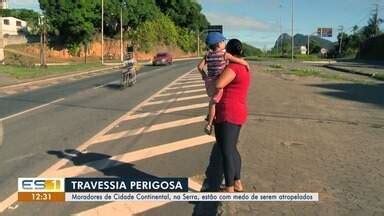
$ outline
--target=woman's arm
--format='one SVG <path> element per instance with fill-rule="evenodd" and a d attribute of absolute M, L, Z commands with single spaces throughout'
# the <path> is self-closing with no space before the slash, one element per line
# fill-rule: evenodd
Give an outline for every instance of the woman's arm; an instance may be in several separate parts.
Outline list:
<path fill-rule="evenodd" d="M 231 69 L 227 67 L 222 73 L 219 78 L 216 82 L 216 89 L 222 89 L 226 87 L 229 83 L 233 81 L 236 76 L 236 73 Z"/>
<path fill-rule="evenodd" d="M 231 53 L 226 53 L 225 55 L 225 59 L 230 61 L 231 62 L 241 64 L 247 67 L 248 71 L 249 70 L 249 66 L 248 62 L 241 58 L 236 57 L 230 54 Z"/>

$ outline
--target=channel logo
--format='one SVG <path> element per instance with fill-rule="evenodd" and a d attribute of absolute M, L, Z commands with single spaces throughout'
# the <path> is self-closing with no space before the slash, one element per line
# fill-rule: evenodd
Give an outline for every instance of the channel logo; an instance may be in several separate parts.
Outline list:
<path fill-rule="evenodd" d="M 21 192 L 64 192 L 64 179 L 62 178 L 18 178 L 18 191 Z"/>

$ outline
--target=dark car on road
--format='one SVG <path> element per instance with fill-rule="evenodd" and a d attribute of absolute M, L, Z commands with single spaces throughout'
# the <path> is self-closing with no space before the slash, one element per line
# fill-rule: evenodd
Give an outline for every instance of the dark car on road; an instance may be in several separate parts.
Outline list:
<path fill-rule="evenodd" d="M 165 52 L 160 52 L 162 53 L 157 53 L 153 58 L 152 64 L 155 65 L 163 65 L 172 64 L 173 60 L 171 55 L 169 53 Z"/>

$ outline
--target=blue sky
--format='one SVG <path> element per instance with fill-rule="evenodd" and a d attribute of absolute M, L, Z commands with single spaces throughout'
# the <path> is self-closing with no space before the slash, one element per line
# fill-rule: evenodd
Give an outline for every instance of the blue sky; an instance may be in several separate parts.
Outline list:
<path fill-rule="evenodd" d="M 279 25 L 280 15 L 282 20 L 282 31 L 290 34 L 291 30 L 291 0 L 197 0 L 203 5 L 203 12 L 207 17 L 211 24 L 223 24 L 225 35 L 230 38 L 237 37 L 242 40 L 260 48 L 268 47 L 272 47 L 280 31 Z M 343 25 L 347 31 L 350 31 L 352 26 L 356 24 L 359 26 L 365 25 L 373 8 L 373 3 L 380 3 L 382 12 L 380 12 L 381 17 L 384 17 L 384 0 L 294 0 L 295 27 L 293 32 L 307 34 L 315 32 L 318 27 L 332 27 L 336 30 L 339 25 Z M 279 7 L 282 3 L 282 8 Z M 335 40 L 335 37 L 330 39 Z"/>
<path fill-rule="evenodd" d="M 227 38 L 237 38 L 260 48 L 271 48 L 279 34 L 279 21 L 281 16 L 282 22 L 282 32 L 291 33 L 291 0 L 197 0 L 203 7 L 203 12 L 211 23 L 224 26 L 224 33 Z M 295 4 L 295 33 L 299 33 L 308 34 L 316 31 L 317 27 L 333 27 L 335 32 L 339 25 L 343 25 L 347 31 L 350 31 L 352 26 L 356 24 L 359 26 L 365 25 L 373 8 L 374 3 L 380 3 L 380 16 L 384 18 L 384 0 L 294 0 Z M 38 0 L 9 0 L 10 8 L 30 8 L 38 11 Z M 330 39 L 335 41 L 335 38 Z"/>

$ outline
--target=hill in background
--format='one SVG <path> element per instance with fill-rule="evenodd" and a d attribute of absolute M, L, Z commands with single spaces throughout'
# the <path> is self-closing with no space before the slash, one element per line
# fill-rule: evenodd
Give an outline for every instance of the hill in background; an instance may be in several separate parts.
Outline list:
<path fill-rule="evenodd" d="M 282 45 L 283 49 L 283 51 L 287 51 L 291 49 L 291 43 L 292 37 L 286 33 L 284 33 L 279 36 L 275 43 L 275 45 L 273 49 L 276 49 Z M 312 45 L 316 45 L 320 47 L 321 48 L 325 48 L 329 50 L 333 49 L 335 44 L 332 42 L 328 40 L 321 38 L 317 36 L 311 36 L 310 39 L 310 46 Z M 308 39 L 307 35 L 300 34 L 296 34 L 294 37 L 294 44 L 295 48 L 298 48 L 302 46 L 307 46 Z"/>

